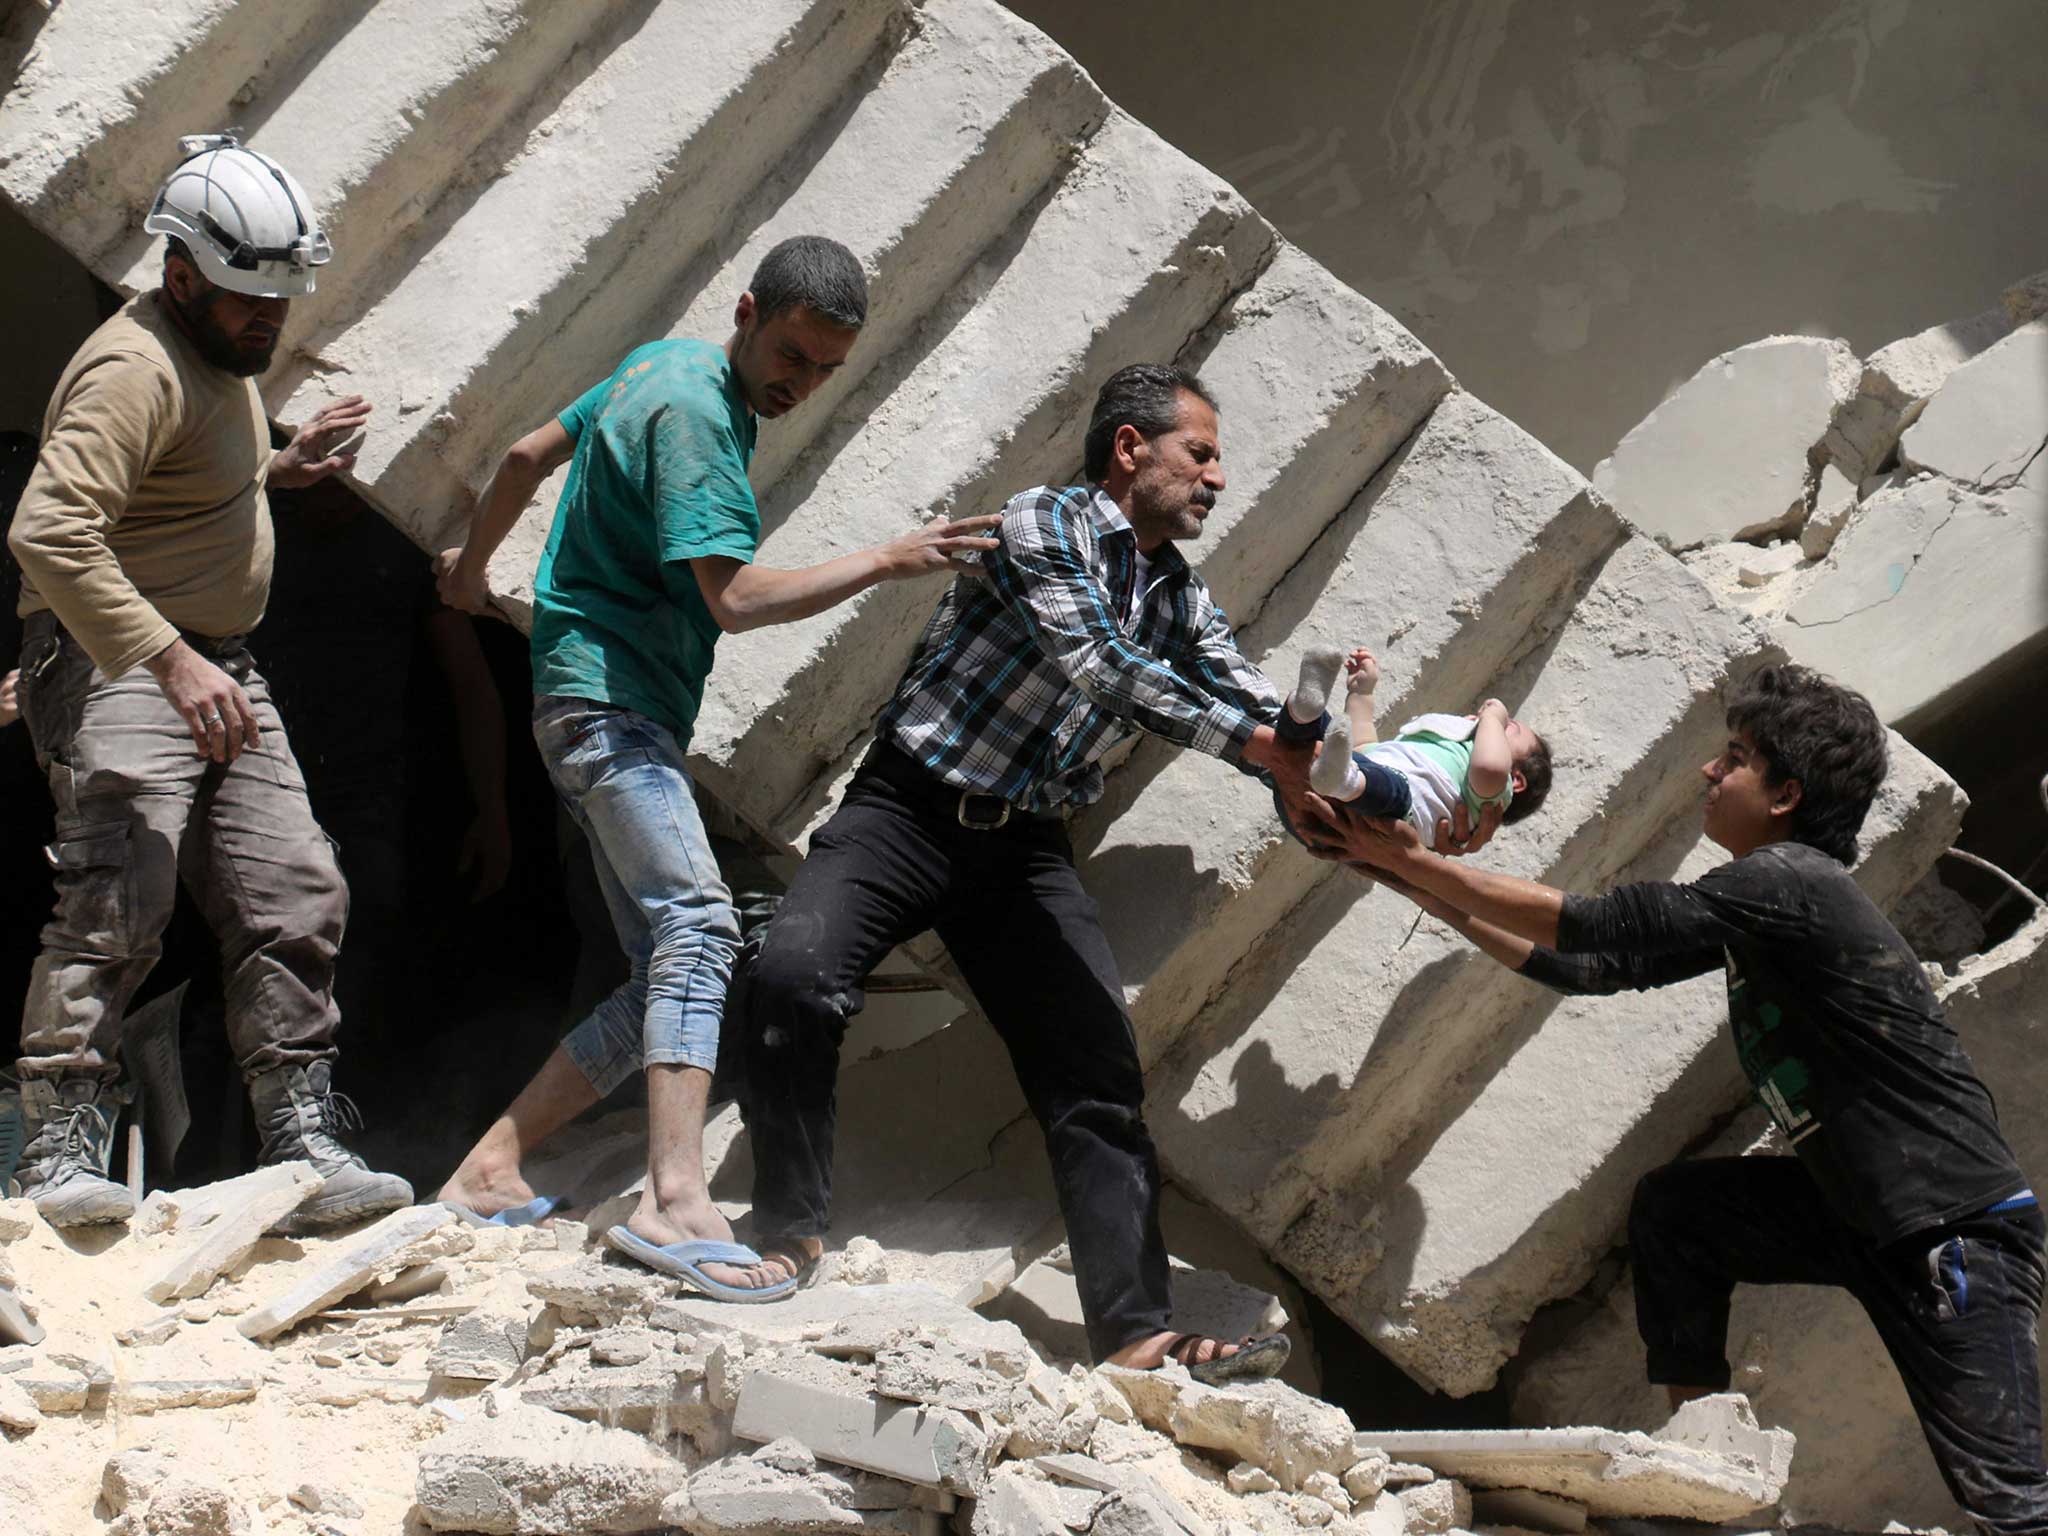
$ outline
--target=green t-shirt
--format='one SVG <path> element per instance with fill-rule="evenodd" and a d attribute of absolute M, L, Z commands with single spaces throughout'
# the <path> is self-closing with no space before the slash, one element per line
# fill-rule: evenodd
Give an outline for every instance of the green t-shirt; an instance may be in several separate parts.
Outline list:
<path fill-rule="evenodd" d="M 695 340 L 666 340 L 635 349 L 611 376 L 581 396 L 558 418 L 577 446 L 536 577 L 532 653 L 535 694 L 586 697 L 638 712 L 667 726 L 687 745 L 720 632 L 687 562 L 708 555 L 751 561 L 760 539 L 759 512 L 746 475 L 758 430 L 722 347 Z"/>
<path fill-rule="evenodd" d="M 1512 802 L 1512 780 L 1494 797 L 1482 798 L 1473 789 L 1470 782 L 1470 767 L 1474 749 L 1473 722 L 1459 719 L 1455 725 L 1446 723 L 1441 729 L 1433 729 L 1423 722 L 1446 720 L 1441 716 L 1426 716 L 1403 729 L 1397 740 L 1439 767 L 1450 784 L 1457 787 L 1470 815 L 1476 819 L 1487 806 L 1497 804 L 1504 809 Z"/>

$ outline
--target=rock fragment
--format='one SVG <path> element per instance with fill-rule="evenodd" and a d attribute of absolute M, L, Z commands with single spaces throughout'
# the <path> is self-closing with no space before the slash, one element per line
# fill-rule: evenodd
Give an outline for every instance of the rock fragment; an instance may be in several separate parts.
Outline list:
<path fill-rule="evenodd" d="M 267 1340 L 361 1288 L 410 1244 L 456 1220 L 454 1213 L 443 1205 L 409 1207 L 390 1213 L 342 1247 L 339 1253 L 328 1254 L 293 1271 L 292 1283 L 263 1305 L 238 1320 L 237 1327 L 246 1338 Z"/>
<path fill-rule="evenodd" d="M 421 1451 L 416 1489 L 419 1514 L 430 1528 L 498 1536 L 566 1536 L 570 1533 L 637 1533 L 662 1524 L 662 1504 L 688 1481 L 686 1469 L 632 1433 L 585 1424 L 535 1408 L 504 1404 L 494 1417 L 475 1417 L 457 1425 Z"/>
<path fill-rule="evenodd" d="M 1859 480 L 1847 475 L 1831 461 L 1822 470 L 1812 507 L 1800 532 L 1799 547 L 1806 558 L 1817 561 L 1825 557 L 1857 508 Z"/>
<path fill-rule="evenodd" d="M 42 1411 L 37 1403 L 15 1377 L 0 1374 L 0 1428 L 19 1433 L 31 1432 L 42 1422 Z"/>
<path fill-rule="evenodd" d="M 741 1387 L 732 1432 L 740 1439 L 768 1442 L 788 1436 L 797 1439 L 821 1459 L 972 1497 L 985 1487 L 995 1449 L 987 1432 L 973 1419 L 957 1410 L 914 1406 L 814 1380 L 801 1380 L 766 1367 L 750 1374 Z"/>
<path fill-rule="evenodd" d="M 321 1186 L 321 1177 L 307 1161 L 271 1165 L 229 1182 L 235 1189 L 214 1202 L 218 1214 L 199 1231 L 193 1244 L 174 1263 L 143 1287 L 144 1296 L 160 1304 L 204 1295 L 216 1279 L 247 1256 L 273 1224 L 291 1213 Z"/>
<path fill-rule="evenodd" d="M 543 1306 L 530 1295 L 526 1276 L 513 1271 L 497 1278 L 473 1310 L 447 1322 L 426 1365 L 431 1374 L 455 1379 L 491 1382 L 501 1380 L 527 1361 L 535 1346 L 534 1331 Z"/>
<path fill-rule="evenodd" d="M 1404 1515 L 1404 1528 L 1409 1536 L 1439 1536 L 1443 1533 L 1471 1528 L 1473 1516 L 1472 1496 L 1462 1484 L 1452 1479 L 1441 1477 L 1434 1481 L 1406 1489 L 1398 1495 Z"/>
<path fill-rule="evenodd" d="M 1182 1444 L 1220 1452 L 1266 1470 L 1287 1490 L 1300 1490 L 1313 1473 L 1326 1472 L 1339 1477 L 1359 1460 L 1352 1424 L 1344 1412 L 1275 1381 L 1244 1383 L 1221 1389 L 1197 1383 L 1178 1365 L 1145 1371 L 1106 1366 L 1098 1369 L 1127 1398 L 1141 1423 L 1170 1434 Z"/>
<path fill-rule="evenodd" d="M 172 1465 L 168 1456 L 147 1446 L 138 1446 L 121 1451 L 109 1458 L 102 1469 L 101 1494 L 112 1512 L 119 1515 L 144 1502 L 171 1475 Z"/>
<path fill-rule="evenodd" d="M 32 1201 L 25 1198 L 0 1199 L 0 1242 L 13 1243 L 28 1237 L 41 1220 Z"/>

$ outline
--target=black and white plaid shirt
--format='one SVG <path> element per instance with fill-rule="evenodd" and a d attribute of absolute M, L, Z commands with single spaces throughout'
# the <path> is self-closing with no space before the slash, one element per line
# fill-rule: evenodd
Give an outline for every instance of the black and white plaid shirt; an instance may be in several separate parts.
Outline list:
<path fill-rule="evenodd" d="M 959 789 L 998 795 L 1029 812 L 1090 803 L 1102 793 L 1101 755 L 1140 730 L 1236 764 L 1253 730 L 1278 718 L 1283 696 L 1241 652 L 1207 587 L 1170 542 L 1154 552 L 1146 593 L 1135 593 L 1136 534 L 1115 504 L 1098 487 L 1036 488 L 1014 497 L 1005 508 L 998 549 L 986 555 L 987 579 L 956 579 L 930 620 L 894 696 L 878 720 L 877 735 Z"/>

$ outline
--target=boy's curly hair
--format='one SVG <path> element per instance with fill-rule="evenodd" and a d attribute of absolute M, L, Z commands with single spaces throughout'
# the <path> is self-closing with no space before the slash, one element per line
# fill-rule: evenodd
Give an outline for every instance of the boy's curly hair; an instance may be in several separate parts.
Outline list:
<path fill-rule="evenodd" d="M 1800 801 L 1792 813 L 1792 838 L 1851 866 L 1857 858 L 1856 838 L 1889 765 L 1886 731 L 1866 697 L 1809 668 L 1787 664 L 1761 668 L 1735 691 L 1725 714 L 1730 730 L 1747 733 L 1766 765 L 1766 782 L 1774 787 L 1794 778 L 1802 785 Z"/>
<path fill-rule="evenodd" d="M 1532 731 L 1535 747 L 1513 765 L 1523 773 L 1524 787 L 1513 795 L 1502 817 L 1502 824 L 1517 823 L 1533 815 L 1540 809 L 1552 787 L 1553 776 L 1551 751 L 1546 739 Z"/>

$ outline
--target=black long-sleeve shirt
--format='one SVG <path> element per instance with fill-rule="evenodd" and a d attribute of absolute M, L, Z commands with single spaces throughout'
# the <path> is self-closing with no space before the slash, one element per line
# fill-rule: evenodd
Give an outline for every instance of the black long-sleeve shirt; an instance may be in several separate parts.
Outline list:
<path fill-rule="evenodd" d="M 1606 993 L 1667 985 L 1725 967 L 1732 1029 L 1741 1065 L 1759 1097 L 1843 1219 L 1880 1245 L 1945 1223 L 2021 1192 L 2026 1182 L 1999 1128 L 1995 1109 L 1911 949 L 1838 861 L 1806 845 L 1778 842 L 1720 867 L 1690 884 L 1655 882 L 1623 886 L 1600 898 L 1565 897 L 1556 948 L 1537 947 L 1520 973 L 1564 993 Z"/>

